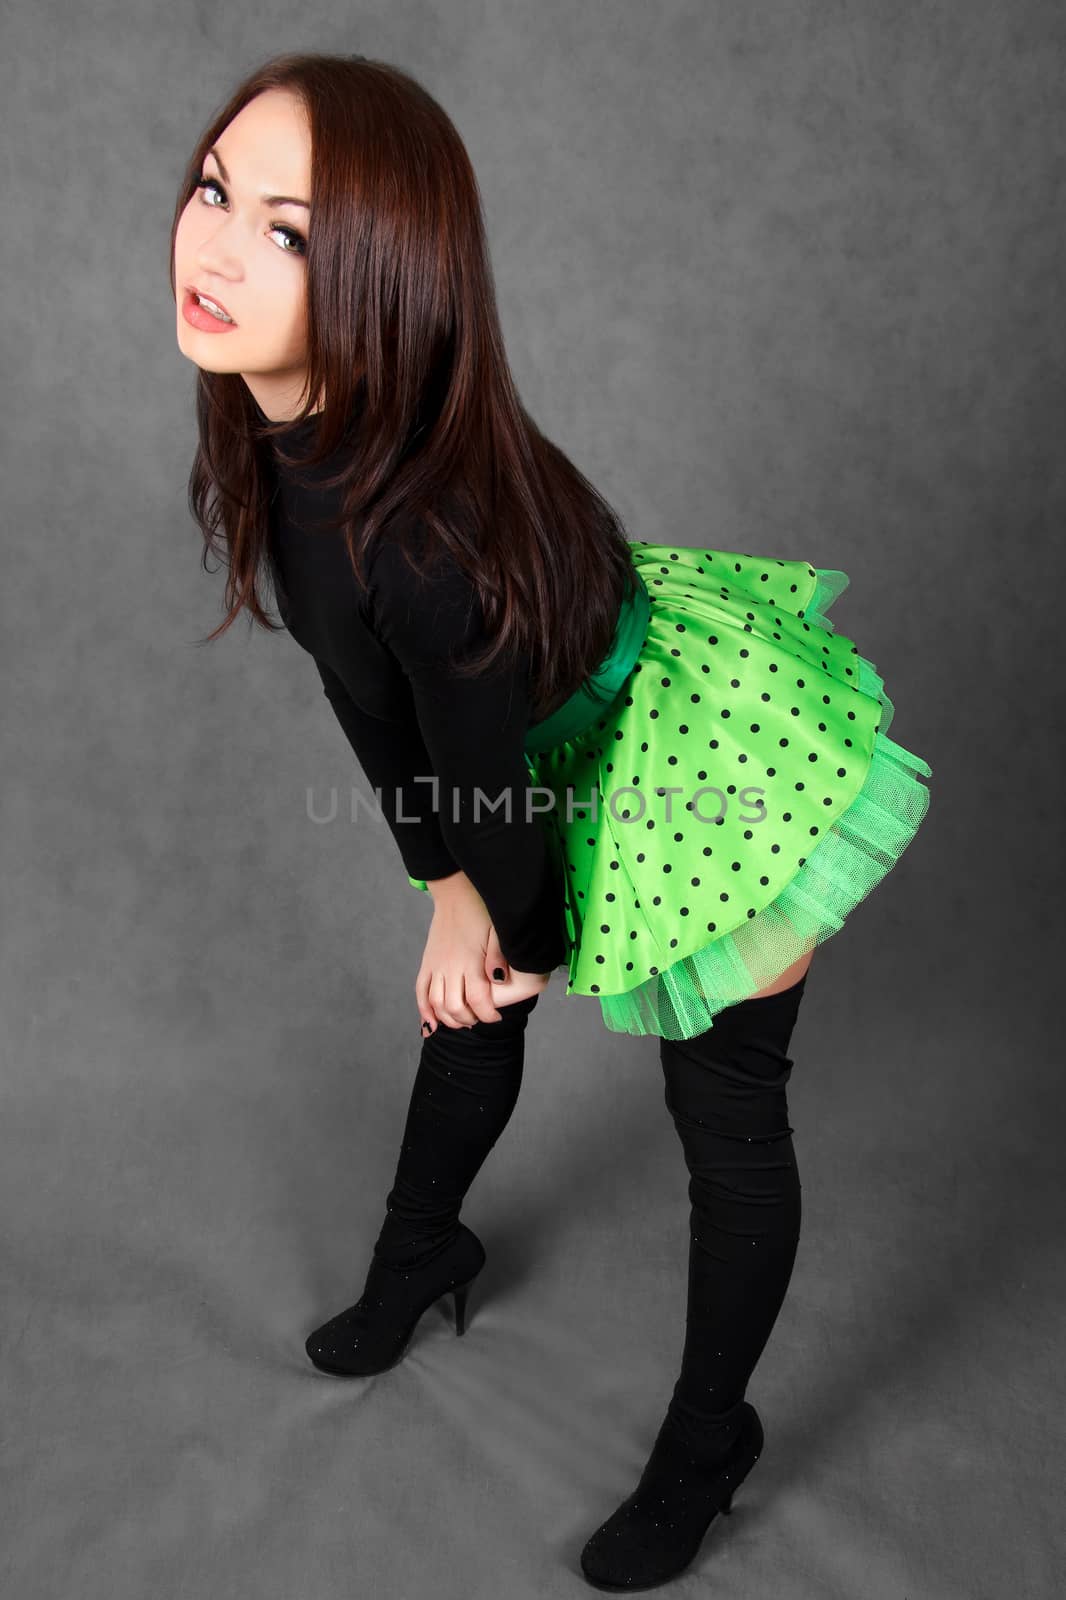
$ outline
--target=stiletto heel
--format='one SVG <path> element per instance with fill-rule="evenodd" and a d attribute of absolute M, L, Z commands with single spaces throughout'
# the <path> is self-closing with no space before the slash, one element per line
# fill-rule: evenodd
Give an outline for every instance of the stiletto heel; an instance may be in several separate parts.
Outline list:
<path fill-rule="evenodd" d="M 469 1288 L 474 1279 L 470 1279 L 467 1283 L 457 1286 L 453 1292 L 456 1334 L 461 1335 L 465 1333 L 467 1299 Z"/>

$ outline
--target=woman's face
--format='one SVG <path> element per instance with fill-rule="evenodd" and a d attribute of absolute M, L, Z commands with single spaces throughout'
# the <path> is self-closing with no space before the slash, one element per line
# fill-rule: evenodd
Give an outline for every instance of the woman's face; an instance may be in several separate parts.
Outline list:
<path fill-rule="evenodd" d="M 287 91 L 269 90 L 256 97 L 228 124 L 200 169 L 204 185 L 196 189 L 180 217 L 175 238 L 175 275 L 178 346 L 202 370 L 241 374 L 258 405 L 271 420 L 288 420 L 300 409 L 306 376 L 306 243 L 308 236 L 311 162 L 310 133 L 301 101 Z M 233 322 L 221 322 L 197 307 L 189 289 L 194 288 L 221 305 Z M 206 324 L 198 328 L 188 317 Z"/>

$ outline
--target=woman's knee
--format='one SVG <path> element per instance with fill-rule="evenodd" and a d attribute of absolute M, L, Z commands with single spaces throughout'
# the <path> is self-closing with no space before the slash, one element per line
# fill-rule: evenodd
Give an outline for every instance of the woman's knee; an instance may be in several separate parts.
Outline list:
<path fill-rule="evenodd" d="M 776 1139 L 792 1132 L 788 1119 L 787 1087 L 794 1063 L 788 1051 L 803 992 L 803 980 L 771 995 L 750 997 L 719 1012 L 710 1028 L 690 1039 L 677 1041 L 661 1040 L 660 1052 L 666 1105 L 679 1125 L 704 1127 L 733 1138 Z"/>

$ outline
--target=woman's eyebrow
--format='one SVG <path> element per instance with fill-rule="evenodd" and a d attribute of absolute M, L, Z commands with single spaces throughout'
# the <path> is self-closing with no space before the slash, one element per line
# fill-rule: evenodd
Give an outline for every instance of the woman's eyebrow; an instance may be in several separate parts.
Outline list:
<path fill-rule="evenodd" d="M 302 207 L 310 212 L 311 208 L 309 203 L 297 198 L 278 195 L 265 195 L 260 198 L 263 205 L 270 206 L 288 205 Z M 206 153 L 212 155 L 218 166 L 224 181 L 229 184 L 231 180 L 217 150 L 212 145 Z"/>

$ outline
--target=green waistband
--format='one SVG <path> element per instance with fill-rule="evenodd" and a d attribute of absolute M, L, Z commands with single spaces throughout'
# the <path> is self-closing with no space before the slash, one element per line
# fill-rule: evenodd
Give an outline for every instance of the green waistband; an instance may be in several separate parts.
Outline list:
<path fill-rule="evenodd" d="M 648 591 L 640 572 L 633 568 L 634 586 L 623 602 L 610 650 L 596 671 L 561 705 L 545 719 L 528 727 L 524 749 L 530 754 L 543 751 L 574 737 L 599 717 L 616 696 L 639 656 L 644 641 L 650 610 Z"/>

